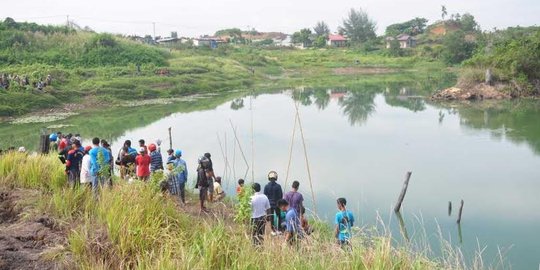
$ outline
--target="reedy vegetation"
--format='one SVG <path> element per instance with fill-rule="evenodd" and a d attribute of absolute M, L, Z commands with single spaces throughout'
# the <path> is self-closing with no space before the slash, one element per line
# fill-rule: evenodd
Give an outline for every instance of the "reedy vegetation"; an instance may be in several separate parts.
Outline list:
<path fill-rule="evenodd" d="M 331 229 L 317 222 L 316 232 L 297 250 L 284 245 L 281 239 L 267 239 L 263 248 L 257 249 L 251 246 L 247 226 L 209 218 L 203 219 L 184 213 L 169 196 L 161 194 L 154 186 L 141 183 L 127 184 L 118 182 L 112 189 L 104 188 L 96 199 L 88 189 L 70 189 L 66 185 L 62 166 L 54 156 L 29 156 L 18 153 L 9 153 L 0 157 L 0 183 L 6 188 L 28 188 L 41 190 L 41 196 L 35 200 L 34 211 L 45 212 L 52 216 L 68 235 L 68 247 L 51 257 L 57 260 L 65 267 L 79 267 L 83 269 L 288 269 L 432 269 L 436 268 L 465 269 L 462 256 L 449 246 L 444 258 L 438 261 L 428 259 L 424 252 L 416 252 L 409 246 L 394 248 L 389 235 L 379 235 L 368 237 L 361 233 L 355 238 L 353 252 L 346 253 L 334 245 Z M 482 268 L 481 262 L 472 268 Z"/>

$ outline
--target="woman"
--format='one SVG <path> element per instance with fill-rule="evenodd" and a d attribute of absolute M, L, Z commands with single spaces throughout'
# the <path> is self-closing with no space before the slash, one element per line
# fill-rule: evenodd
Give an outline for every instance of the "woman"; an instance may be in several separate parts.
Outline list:
<path fill-rule="evenodd" d="M 84 154 L 85 154 L 82 159 L 81 163 L 80 182 L 82 186 L 86 186 L 91 189 L 91 182 L 90 167 L 91 163 L 90 161 L 90 157 L 88 153 L 92 148 L 91 146 L 86 146 L 84 149 Z"/>

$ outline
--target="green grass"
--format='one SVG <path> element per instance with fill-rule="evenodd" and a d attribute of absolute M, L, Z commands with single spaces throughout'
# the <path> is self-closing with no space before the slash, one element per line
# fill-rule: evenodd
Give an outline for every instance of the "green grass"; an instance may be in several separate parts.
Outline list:
<path fill-rule="evenodd" d="M 112 188 L 103 189 L 97 200 L 88 189 L 73 190 L 62 185 L 62 165 L 52 156 L 29 157 L 19 153 L 11 153 L 0 157 L 0 183 L 16 188 L 37 188 L 42 194 L 37 201 L 36 211 L 47 213 L 60 224 L 67 234 L 68 246 L 55 258 L 65 266 L 83 269 L 464 269 L 462 258 L 455 252 L 447 252 L 444 259 L 429 259 L 423 249 L 419 251 L 407 246 L 394 247 L 388 235 L 376 234 L 372 236 L 359 232 L 353 243 L 355 249 L 350 253 L 344 252 L 333 244 L 330 227 L 317 222 L 317 231 L 297 249 L 289 247 L 277 239 L 268 239 L 260 250 L 252 247 L 246 226 L 217 218 L 200 218 L 183 212 L 169 196 L 161 194 L 151 185 L 140 183 L 129 184 L 119 183 Z M 484 265 L 476 265 L 472 269 L 481 269 Z"/>

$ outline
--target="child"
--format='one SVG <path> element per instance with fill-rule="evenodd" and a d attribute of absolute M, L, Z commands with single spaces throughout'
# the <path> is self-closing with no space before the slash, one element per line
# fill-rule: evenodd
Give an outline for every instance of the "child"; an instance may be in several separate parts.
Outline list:
<path fill-rule="evenodd" d="M 221 185 L 221 180 L 222 180 L 220 176 L 218 176 L 215 181 L 214 184 L 214 200 L 217 201 L 221 201 L 226 195 Z"/>
<path fill-rule="evenodd" d="M 236 192 L 237 196 L 239 196 L 243 189 L 244 185 L 244 181 L 243 179 L 239 179 L 238 182 L 238 186 L 236 188 Z"/>
<path fill-rule="evenodd" d="M 161 154 L 157 149 L 156 145 L 155 144 L 151 144 L 147 147 L 150 152 L 151 163 L 150 170 L 153 173 L 159 170 L 163 170 L 163 162 Z"/>
<path fill-rule="evenodd" d="M 301 206 L 300 217 L 301 226 L 306 235 L 310 235 L 313 231 L 313 227 L 312 229 L 307 219 L 305 216 L 305 210 L 306 210 L 304 206 Z"/>
<path fill-rule="evenodd" d="M 146 154 L 146 150 L 147 151 L 144 147 L 140 147 L 139 151 L 139 155 L 137 156 L 135 160 L 135 164 L 137 165 L 137 176 L 139 180 L 144 181 L 146 182 L 149 178 L 150 174 L 150 170 L 149 165 L 150 167 L 151 160 L 150 156 Z"/>
<path fill-rule="evenodd" d="M 337 207 L 339 211 L 336 213 L 335 222 L 336 227 L 335 228 L 335 237 L 337 238 L 339 245 L 343 248 L 350 249 L 351 245 L 351 241 L 352 233 L 351 229 L 354 224 L 354 217 L 352 213 L 346 209 L 346 203 L 347 203 L 345 198 L 337 198 Z"/>

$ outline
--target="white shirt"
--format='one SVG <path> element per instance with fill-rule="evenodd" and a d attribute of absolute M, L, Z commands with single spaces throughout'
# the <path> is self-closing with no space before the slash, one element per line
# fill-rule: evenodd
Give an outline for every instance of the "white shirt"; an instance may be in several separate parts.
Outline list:
<path fill-rule="evenodd" d="M 83 183 L 91 183 L 90 168 L 91 164 L 90 159 L 90 155 L 86 154 L 87 155 L 84 155 L 82 159 L 81 166 L 80 182 Z"/>
<path fill-rule="evenodd" d="M 259 218 L 266 215 L 267 214 L 267 210 L 270 209 L 270 205 L 269 200 L 266 195 L 265 195 L 261 192 L 256 192 L 251 198 L 252 214 L 252 218 Z"/>

